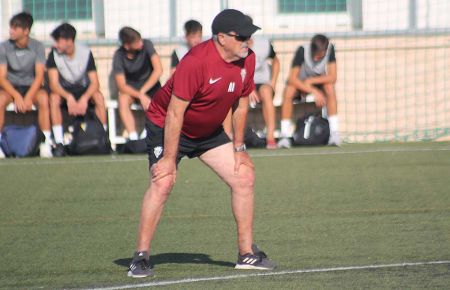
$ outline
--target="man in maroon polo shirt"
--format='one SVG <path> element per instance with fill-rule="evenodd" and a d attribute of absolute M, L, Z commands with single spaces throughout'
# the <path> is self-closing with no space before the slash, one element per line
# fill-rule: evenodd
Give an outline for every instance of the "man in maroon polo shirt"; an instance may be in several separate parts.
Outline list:
<path fill-rule="evenodd" d="M 212 25 L 213 38 L 191 49 L 178 65 L 174 74 L 160 90 L 155 94 L 147 112 L 147 140 L 151 178 L 150 185 L 144 196 L 135 252 L 127 276 L 138 278 L 150 276 L 154 274 L 149 262 L 149 248 L 165 203 L 175 183 L 177 165 L 181 158 L 186 156 L 190 158 L 197 157 L 210 168 L 230 187 L 232 194 L 232 209 L 237 225 L 238 244 L 239 252 L 235 269 L 249 269 L 272 270 L 276 266 L 253 243 L 254 173 L 253 164 L 246 150 L 243 139 L 249 101 L 248 96 L 255 88 L 253 80 L 255 64 L 255 55 L 248 47 L 248 40 L 258 28 L 241 12 L 230 8 L 219 13 L 214 19 Z M 224 132 L 222 124 L 230 108 L 233 108 L 233 142 Z"/>

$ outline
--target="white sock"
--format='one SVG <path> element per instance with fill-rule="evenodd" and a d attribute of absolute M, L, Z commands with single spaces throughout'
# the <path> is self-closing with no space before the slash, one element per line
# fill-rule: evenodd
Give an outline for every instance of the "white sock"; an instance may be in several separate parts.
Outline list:
<path fill-rule="evenodd" d="M 322 117 L 328 119 L 328 114 L 327 107 L 325 106 L 323 106 L 321 110 L 322 114 Z"/>
<path fill-rule="evenodd" d="M 291 120 L 289 119 L 282 119 L 281 122 L 281 135 L 282 137 L 286 137 L 289 136 L 291 127 Z"/>
<path fill-rule="evenodd" d="M 138 140 L 138 135 L 136 131 L 132 131 L 134 132 L 130 132 L 128 138 L 129 136 L 129 140 Z"/>
<path fill-rule="evenodd" d="M 107 124 L 103 124 L 103 127 L 106 132 L 108 128 L 108 125 Z"/>
<path fill-rule="evenodd" d="M 54 140 L 56 144 L 63 144 L 64 142 L 63 129 L 62 125 L 56 125 L 52 126 L 52 127 L 54 138 Z"/>
<path fill-rule="evenodd" d="M 45 143 L 47 144 L 51 144 L 52 142 L 51 135 L 51 131 L 49 130 L 43 130 L 43 133 L 45 137 Z"/>
<path fill-rule="evenodd" d="M 333 133 L 337 133 L 339 130 L 338 116 L 336 115 L 331 115 L 333 116 L 329 116 L 328 119 L 330 127 L 330 132 Z"/>

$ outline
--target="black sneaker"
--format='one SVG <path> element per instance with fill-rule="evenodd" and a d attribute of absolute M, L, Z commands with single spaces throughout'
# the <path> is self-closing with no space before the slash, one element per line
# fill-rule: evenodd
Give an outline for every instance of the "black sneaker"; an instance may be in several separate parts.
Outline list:
<path fill-rule="evenodd" d="M 138 278 L 142 278 L 155 275 L 154 274 L 153 270 L 151 267 L 149 261 L 149 256 L 148 252 L 144 251 L 145 252 L 135 252 L 133 258 L 133 259 L 129 267 L 128 276 L 129 277 Z"/>
<path fill-rule="evenodd" d="M 63 144 L 59 143 L 53 146 L 52 151 L 54 157 L 64 157 L 66 154 L 65 149 Z"/>
<path fill-rule="evenodd" d="M 272 261 L 268 259 L 267 255 L 256 246 L 253 243 L 252 248 L 253 254 L 249 253 L 242 255 L 238 254 L 238 260 L 236 264 L 235 269 L 260 270 L 271 270 L 275 269 L 276 265 Z"/>

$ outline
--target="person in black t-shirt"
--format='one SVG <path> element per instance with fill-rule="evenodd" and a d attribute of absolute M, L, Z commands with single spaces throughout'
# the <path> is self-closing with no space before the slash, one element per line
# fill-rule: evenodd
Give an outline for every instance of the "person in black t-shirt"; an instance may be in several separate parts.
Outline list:
<path fill-rule="evenodd" d="M 147 39 L 142 39 L 140 33 L 131 27 L 123 27 L 119 32 L 119 38 L 121 42 L 121 47 L 117 49 L 113 57 L 113 75 L 119 91 L 119 111 L 121 119 L 128 133 L 129 140 L 135 140 L 139 139 L 136 129 L 135 121 L 130 106 L 134 101 L 138 101 L 146 111 L 151 101 L 151 97 L 161 86 L 159 80 L 162 74 L 163 70 L 159 55 L 157 53 L 151 41 Z"/>

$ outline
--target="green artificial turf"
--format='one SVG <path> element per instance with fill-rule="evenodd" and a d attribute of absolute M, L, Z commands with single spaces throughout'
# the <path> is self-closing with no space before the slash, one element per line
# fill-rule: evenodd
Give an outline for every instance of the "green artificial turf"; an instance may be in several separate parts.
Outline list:
<path fill-rule="evenodd" d="M 182 160 L 176 185 L 167 204 L 152 247 L 151 259 L 155 266 L 156 277 L 136 280 L 126 277 L 127 266 L 133 253 L 141 200 L 148 183 L 148 164 L 144 155 L 83 157 L 46 160 L 37 159 L 0 160 L 0 289 L 25 289 L 86 288 L 116 286 L 174 280 L 248 274 L 256 272 L 240 272 L 233 269 L 237 254 L 235 224 L 231 211 L 229 190 L 213 173 L 198 160 Z M 348 145 L 339 148 L 320 147 L 270 151 L 264 150 L 251 150 L 256 170 L 255 242 L 279 265 L 275 271 L 283 271 L 355 266 L 450 260 L 450 143 L 411 143 L 401 144 Z M 297 273 L 260 277 L 242 277 L 234 279 L 185 283 L 163 286 L 168 289 L 349 289 L 357 288 L 390 289 L 448 289 L 450 282 L 450 265 L 445 264 L 311 273 Z"/>

